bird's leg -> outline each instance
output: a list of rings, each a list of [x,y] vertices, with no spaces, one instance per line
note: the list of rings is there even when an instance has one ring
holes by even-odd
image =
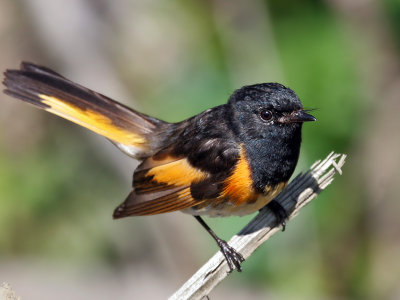
[[[194,216],[197,220],[207,231],[213,238],[217,243],[227,262],[230,270],[229,272],[231,272],[236,268],[238,272],[241,272],[241,264],[244,260],[243,256],[239,253],[233,248],[224,240],[220,239],[213,231],[205,222],[200,216]]]
[[[273,213],[274,214],[278,224],[282,225],[282,231],[285,231],[286,225],[286,221],[288,217],[288,214],[286,210],[280,203],[275,200],[271,200],[267,205],[267,206]]]

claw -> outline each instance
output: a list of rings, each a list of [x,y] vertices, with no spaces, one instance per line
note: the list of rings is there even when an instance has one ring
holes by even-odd
[[[235,268],[238,272],[242,272],[241,263],[245,260],[243,256],[227,243],[226,241],[219,239],[217,242],[219,247],[225,258],[228,264],[229,268],[229,273],[231,273]]]
[[[226,260],[230,270],[229,273],[230,273],[236,268],[240,273],[241,271],[241,264],[244,260],[243,256],[239,253],[233,248],[224,240],[220,239],[211,229],[204,221],[200,216],[194,216],[196,219],[207,231],[214,239],[217,243]]]

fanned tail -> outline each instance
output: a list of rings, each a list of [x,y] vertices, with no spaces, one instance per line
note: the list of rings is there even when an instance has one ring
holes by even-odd
[[[156,146],[159,134],[170,124],[160,120],[135,111],[103,95],[95,92],[71,81],[51,70],[31,63],[22,62],[19,70],[8,70],[4,73],[5,77],[3,83],[7,88],[3,91],[9,95],[64,118],[89,129],[109,139],[127,154],[137,158],[148,156]]]

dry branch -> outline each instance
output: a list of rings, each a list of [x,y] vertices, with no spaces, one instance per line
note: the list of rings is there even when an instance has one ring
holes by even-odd
[[[346,155],[332,152],[324,160],[315,162],[307,172],[303,174],[299,174],[275,199],[287,210],[290,219],[297,215],[300,209],[307,204],[332,182],[336,173],[341,174],[341,168],[345,162]],[[183,299],[200,299],[209,294],[212,289],[228,275],[229,268],[221,252],[218,252],[202,267],[177,291],[168,300]],[[236,235],[232,237],[229,243],[247,259],[257,248],[279,230],[281,226],[277,226],[274,214],[269,209],[265,208]]]
[[[20,297],[17,297],[12,289],[9,284],[4,282],[0,287],[0,300],[20,300]]]

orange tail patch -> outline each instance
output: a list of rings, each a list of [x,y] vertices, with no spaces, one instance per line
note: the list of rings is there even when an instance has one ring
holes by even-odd
[[[22,100],[47,111],[57,115],[93,131],[113,141],[121,150],[134,157],[140,157],[148,151],[153,151],[153,138],[170,124],[136,111],[125,106],[99,93],[95,92],[69,80],[53,71],[47,68],[24,62],[19,70],[8,70],[4,73],[5,77],[3,83],[7,88],[3,91],[9,95]]]
[[[147,142],[145,138],[139,135],[117,126],[113,121],[106,116],[101,114],[98,112],[88,109],[82,109],[55,97],[39,94],[38,97],[42,99],[42,103],[46,104],[49,108],[45,108],[45,110],[66,119],[86,128],[118,143],[128,145],[133,144],[137,146],[143,145]]]

